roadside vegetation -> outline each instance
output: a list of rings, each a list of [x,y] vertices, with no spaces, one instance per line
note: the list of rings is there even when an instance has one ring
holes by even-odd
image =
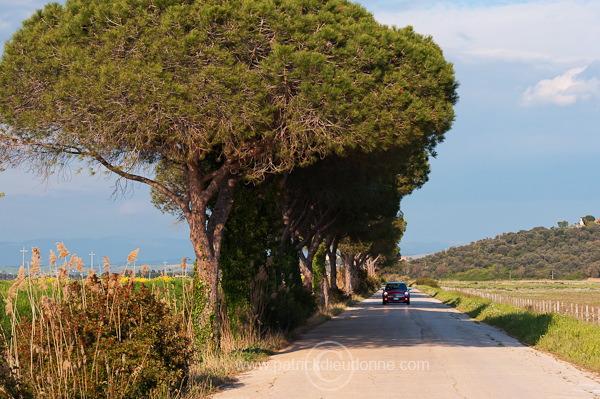
[[[13,398],[143,398],[195,398],[207,396],[217,387],[229,381],[251,363],[262,360],[300,334],[342,312],[347,307],[364,298],[358,294],[351,296],[338,295],[328,306],[317,306],[314,298],[308,297],[310,309],[291,318],[285,311],[285,304],[279,304],[279,314],[260,302],[256,304],[266,313],[252,313],[252,308],[237,318],[229,317],[226,308],[221,311],[219,346],[198,346],[192,317],[193,280],[189,278],[160,277],[155,279],[133,278],[133,271],[110,272],[110,263],[104,262],[105,272],[101,277],[90,271],[86,279],[70,279],[67,272],[70,266],[81,267],[81,260],[59,244],[58,255],[51,254],[51,265],[59,273],[52,277],[41,272],[39,252],[35,247],[28,271],[21,269],[16,281],[0,282],[0,295],[5,305],[0,311],[0,397]],[[361,283],[363,295],[371,295],[381,282],[373,277]],[[138,251],[133,251],[128,260],[134,262]],[[286,328],[275,328],[285,322]],[[259,276],[257,281],[264,281],[264,276]]]
[[[420,290],[450,306],[454,307],[477,320],[500,328],[523,343],[552,353],[563,359],[595,372],[600,372],[600,328],[596,325],[577,320],[571,317],[554,313],[538,313],[506,303],[498,303],[472,295],[451,291],[447,291],[425,285],[419,285]]]

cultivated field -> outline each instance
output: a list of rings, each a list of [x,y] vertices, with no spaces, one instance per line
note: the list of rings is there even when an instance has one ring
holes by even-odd
[[[506,280],[479,282],[468,282],[451,280],[441,281],[440,284],[445,287],[456,288],[467,288],[479,291],[504,295],[526,299],[559,301],[567,303],[574,303],[578,304],[600,306],[600,279],[591,279],[582,281],[562,280]]]
[[[539,280],[515,281],[471,282],[449,281],[440,282],[444,289],[482,297],[497,302],[508,303],[540,313],[555,313],[568,315],[587,322],[600,324],[600,280],[573,281]]]

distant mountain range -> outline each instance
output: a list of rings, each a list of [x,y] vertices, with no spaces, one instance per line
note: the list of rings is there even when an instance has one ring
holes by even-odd
[[[72,239],[42,238],[19,242],[0,242],[0,271],[14,272],[23,262],[23,254],[25,263],[31,262],[31,247],[38,247],[41,252],[43,265],[49,265],[49,251],[53,250],[57,254],[56,242],[64,243],[71,254],[75,254],[83,259],[86,269],[90,267],[93,253],[93,261],[96,269],[100,265],[104,256],[110,259],[111,265],[120,266],[125,264],[129,254],[136,249],[140,249],[136,263],[140,265],[146,264],[150,266],[163,267],[165,261],[170,265],[179,264],[182,258],[188,258],[190,263],[196,259],[191,243],[186,239],[163,238],[149,239],[139,239],[121,236],[112,236],[103,238],[76,238]],[[458,244],[449,242],[400,242],[401,254],[407,256],[421,254],[432,254]],[[22,253],[23,249],[28,252]]]
[[[126,264],[128,256],[133,250],[140,249],[136,263],[140,265],[146,264],[150,266],[163,267],[165,261],[169,264],[179,264],[182,258],[188,258],[190,263],[196,259],[190,240],[168,238],[146,239],[137,239],[129,237],[113,236],[102,238],[80,238],[64,240],[53,238],[42,238],[20,242],[0,242],[0,271],[5,270],[11,272],[16,268],[20,267],[23,261],[23,255],[26,264],[31,261],[32,246],[40,249],[42,258],[42,265],[49,265],[49,250],[53,250],[57,254],[56,242],[60,242],[64,244],[71,254],[75,254],[83,259],[86,269],[90,267],[93,259],[95,269],[100,265],[104,256],[109,257],[111,265],[118,266]],[[23,253],[23,249],[28,252]]]

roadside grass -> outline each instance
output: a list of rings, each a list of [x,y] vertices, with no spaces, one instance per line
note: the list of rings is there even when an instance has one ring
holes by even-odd
[[[235,381],[235,377],[241,373],[251,370],[261,362],[268,361],[269,357],[281,349],[289,345],[303,334],[343,312],[346,308],[356,305],[372,295],[375,291],[364,296],[357,295],[340,302],[336,303],[326,309],[321,309],[308,319],[306,324],[286,333],[272,331],[265,334],[260,334],[251,328],[244,331],[236,331],[234,335],[230,329],[224,328],[222,340],[219,350],[213,351],[206,351],[199,354],[199,361],[195,362],[190,369],[187,390],[177,399],[189,399],[208,398],[222,386]]]
[[[249,371],[259,362],[265,361],[272,354],[280,348],[284,347],[288,344],[288,340],[283,334],[273,333],[266,334],[261,337],[254,331],[248,330],[233,337],[227,330],[222,337],[220,349],[199,352],[198,360],[192,364],[188,376],[188,381],[185,393],[177,397],[183,399],[189,399],[208,398],[220,387],[235,380],[236,375],[242,372]]]
[[[241,333],[237,331],[235,337],[226,328],[223,336],[220,350],[200,354],[202,361],[194,364],[190,371],[188,389],[182,399],[208,398],[217,391],[220,386],[233,382],[238,374],[251,370],[261,362],[268,360],[270,356],[289,345],[303,334],[323,323],[340,314],[345,310],[363,301],[377,291],[373,291],[364,295],[356,295],[343,301],[334,304],[326,309],[321,309],[308,319],[306,324],[286,333],[270,332],[261,336],[256,331],[248,330]]]
[[[594,372],[600,372],[600,327],[567,316],[554,313],[540,314],[510,304],[498,303],[472,295],[423,286],[419,286],[419,290],[462,312],[467,314],[477,320],[500,328],[523,343],[552,353],[563,359]]]

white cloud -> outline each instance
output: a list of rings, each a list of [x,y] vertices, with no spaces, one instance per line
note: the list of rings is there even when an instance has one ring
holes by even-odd
[[[467,4],[463,2],[446,1],[431,7],[407,10],[402,12],[386,12],[382,10],[375,13],[376,18],[382,23],[400,26],[412,25],[417,32],[433,36],[434,40],[453,58],[471,61],[483,60],[534,63],[552,63],[570,67],[600,58],[600,50],[597,44],[597,39],[600,35],[600,2],[584,0],[536,0],[513,4],[499,3],[491,4],[484,2]],[[368,8],[368,2],[363,2]]]
[[[9,169],[0,173],[0,191],[11,196],[21,195],[42,196],[62,195],[71,193],[97,193],[100,195],[104,195],[109,198],[114,189],[114,180],[100,173],[95,176],[91,176],[85,171],[79,173],[75,170],[70,169],[60,170],[45,179],[33,170],[28,172],[27,169]]]
[[[118,212],[122,215],[127,215],[142,214],[147,212],[149,208],[148,202],[140,200],[126,200],[123,204],[119,206]]]
[[[492,48],[488,49],[479,49],[465,50],[463,54],[485,60],[497,60],[509,62],[527,62],[532,63],[542,62],[544,63],[552,61],[552,58],[542,52],[538,52],[518,50],[498,48]]]
[[[600,98],[600,81],[594,77],[587,79],[580,77],[581,73],[585,71],[586,67],[574,68],[568,70],[562,74],[551,79],[543,79],[534,86],[527,88],[522,99],[522,104],[526,106],[536,105],[551,104],[562,106],[570,105],[580,101],[584,101],[594,97]]]

